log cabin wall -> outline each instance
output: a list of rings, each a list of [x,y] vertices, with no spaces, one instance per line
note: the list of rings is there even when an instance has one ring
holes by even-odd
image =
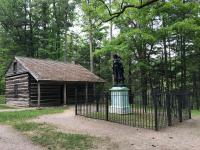
[[[6,77],[6,103],[11,105],[24,106],[29,106],[29,75],[27,74],[22,74],[14,76]]]
[[[6,73],[6,77],[11,76],[17,75],[25,73],[28,73],[28,70],[21,65],[23,64],[21,64],[15,60],[10,64],[10,65]],[[14,64],[16,64],[16,72],[14,72]]]
[[[39,106],[39,102],[40,102],[41,106],[54,106],[63,105],[66,101],[66,104],[72,104],[76,102],[75,97],[75,90],[77,90],[77,98],[81,101],[85,101],[87,98],[87,102],[94,101],[94,90],[93,85],[95,84],[93,80],[90,82],[80,80],[75,82],[71,76],[72,80],[71,82],[68,78],[65,81],[59,80],[54,81],[50,79],[47,81],[42,80],[40,83],[40,101],[38,99],[38,82],[33,76],[37,77],[41,74],[41,70],[34,70],[38,68],[34,65],[42,66],[49,65],[50,62],[40,62],[43,60],[38,60],[38,62],[32,59],[22,58],[15,59],[11,64],[8,69],[6,73],[6,100],[8,104],[16,105],[21,106]],[[80,69],[80,66],[72,66],[79,69]],[[64,97],[64,91],[66,94],[66,100]],[[87,76],[87,71],[83,70],[85,73]],[[31,60],[34,64],[32,67]],[[46,73],[42,72],[45,77]],[[92,80],[95,76],[91,76]],[[64,66],[67,67],[73,67],[71,66]],[[99,79],[95,79],[98,81],[99,83]],[[57,62],[54,63],[58,65]],[[57,76],[54,77],[57,78]],[[66,89],[66,91],[63,90]]]
[[[50,83],[44,83],[46,82],[43,83],[42,82],[40,86],[41,98],[40,102],[41,106],[57,106],[62,104],[63,96],[63,86],[62,84]],[[37,106],[38,100],[38,95],[37,82],[31,75],[30,77],[30,95],[30,106]]]

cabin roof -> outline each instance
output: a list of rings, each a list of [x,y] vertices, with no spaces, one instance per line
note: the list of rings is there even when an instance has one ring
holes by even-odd
[[[56,81],[69,82],[67,81],[74,82],[91,82],[102,83],[106,81],[102,79],[82,66],[77,64],[66,63],[57,61],[50,60],[38,59],[23,57],[15,57],[15,60],[19,62],[37,81]]]

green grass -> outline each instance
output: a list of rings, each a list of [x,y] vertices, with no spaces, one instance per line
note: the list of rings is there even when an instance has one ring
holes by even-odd
[[[141,113],[135,112],[133,113],[128,114],[120,115],[122,114],[117,114],[109,113],[109,120],[113,122],[121,123],[126,124],[133,126],[140,127],[150,128],[154,128],[155,127],[154,124],[154,115],[149,113]],[[106,114],[101,112],[95,112],[87,114],[88,117],[93,118],[101,119],[105,120],[106,118]]]
[[[3,109],[18,109],[15,107],[9,106],[5,104],[0,104],[0,110]]]
[[[55,127],[45,123],[41,123],[31,122],[27,120],[43,115],[48,114],[60,113],[63,112],[65,108],[61,107],[53,107],[51,108],[46,108],[31,110],[20,111],[8,112],[0,112],[0,123],[5,124],[11,125],[16,129],[21,132],[28,137],[36,144],[38,144],[45,147],[46,148],[54,150],[66,149],[73,150],[84,150],[94,148],[94,142],[97,141],[97,138],[86,135],[77,134],[73,134],[63,133],[57,130]]]
[[[19,123],[14,126],[15,128],[31,138],[33,142],[41,145],[48,148],[48,149],[57,150],[63,149],[76,150],[82,150],[91,149],[93,146],[93,142],[98,139],[87,135],[75,134],[61,133],[63,132],[56,131],[56,128],[50,125],[44,123],[42,124],[31,122],[25,122],[23,123]]]
[[[0,112],[0,123],[11,124],[15,124],[16,122],[20,122],[37,117],[41,115],[49,114],[60,113],[64,111],[64,108],[60,107],[56,108],[47,108],[31,110],[18,111],[10,112]]]
[[[192,110],[192,116],[200,116],[200,110]]]
[[[0,104],[5,104],[5,96],[4,95],[0,95]]]

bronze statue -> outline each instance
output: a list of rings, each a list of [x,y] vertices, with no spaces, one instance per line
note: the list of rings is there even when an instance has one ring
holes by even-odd
[[[121,64],[121,60],[120,56],[119,56],[116,54],[114,54],[113,57],[113,69],[112,67],[113,71],[114,78],[115,84],[115,86],[123,86],[124,84],[124,79],[125,81],[124,74],[124,70],[122,62]]]

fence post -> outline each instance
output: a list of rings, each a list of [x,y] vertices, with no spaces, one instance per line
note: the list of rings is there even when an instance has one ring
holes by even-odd
[[[78,115],[77,109],[78,103],[77,92],[77,88],[75,88],[75,115]]]
[[[189,119],[191,119],[191,97],[189,92],[188,95],[188,103],[189,115]]]
[[[106,121],[110,120],[109,119],[109,115],[108,117],[109,113],[109,109],[108,111],[109,107],[109,95],[110,94],[106,93],[106,98],[105,96],[106,100]]]
[[[183,94],[179,93],[178,98],[178,107],[179,117],[179,121],[182,122],[182,95]],[[184,94],[183,96],[185,96]]]
[[[155,130],[158,131],[158,110],[157,103],[158,105],[157,100],[157,96],[154,91],[152,94],[154,105],[154,110],[155,124]]]
[[[168,125],[169,126],[173,125],[172,124],[171,112],[171,96],[172,96],[174,95],[169,96],[171,95],[168,93],[166,93],[166,97],[167,111]]]
[[[99,112],[99,99],[101,95],[99,96],[97,96],[96,101],[96,112]]]

